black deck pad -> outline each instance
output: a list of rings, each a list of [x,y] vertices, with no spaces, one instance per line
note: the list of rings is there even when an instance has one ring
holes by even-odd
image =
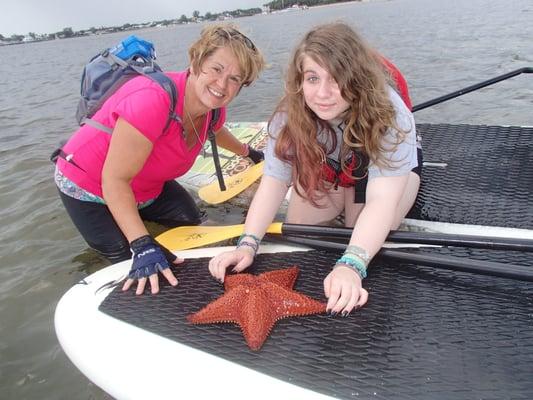
[[[116,318],[184,344],[205,351],[291,383],[343,399],[533,399],[533,284],[520,281],[375,260],[365,284],[370,296],[367,305],[346,318],[332,317],[325,314],[285,319],[276,324],[260,351],[254,352],[248,348],[237,324],[190,325],[185,318],[222,294],[223,286],[210,277],[207,268],[208,258],[188,260],[179,272],[180,285],[175,289],[163,282],[161,294],[136,296],[131,292],[123,293],[117,288],[102,303],[100,310]],[[248,272],[256,273],[297,265],[301,270],[294,289],[324,301],[322,281],[339,254],[319,251],[259,255]],[[499,256],[489,259],[533,266],[533,256],[522,253],[496,252]],[[484,258],[483,252],[479,250],[436,249],[429,252],[451,252],[455,255]]]
[[[533,229],[533,204],[531,200],[533,193],[533,128],[467,125],[429,124],[417,124],[417,131],[421,135],[425,162],[446,163],[446,167],[428,166],[424,168],[421,188],[414,208],[408,217],[434,221]]]

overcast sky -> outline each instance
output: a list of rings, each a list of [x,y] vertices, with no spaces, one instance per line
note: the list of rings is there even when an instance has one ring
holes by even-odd
[[[0,34],[8,37],[14,34],[27,34],[31,31],[38,34],[58,32],[69,26],[75,31],[92,27],[109,26],[118,26],[128,23],[135,23],[177,18],[184,14],[191,18],[193,10],[199,10],[202,16],[207,12],[217,12],[242,8],[260,7],[269,0],[104,0],[3,0],[0,9]]]

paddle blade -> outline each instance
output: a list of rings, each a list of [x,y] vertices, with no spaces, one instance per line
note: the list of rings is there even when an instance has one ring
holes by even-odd
[[[215,243],[239,236],[243,233],[244,225],[219,226],[184,226],[171,229],[157,236],[156,240],[171,251],[191,249]]]
[[[262,174],[264,162],[256,164],[242,172],[225,178],[224,180],[226,187],[226,191],[221,191],[217,180],[208,185],[201,188],[198,192],[199,197],[206,202],[210,204],[218,204],[228,200],[236,196],[255,182]]]

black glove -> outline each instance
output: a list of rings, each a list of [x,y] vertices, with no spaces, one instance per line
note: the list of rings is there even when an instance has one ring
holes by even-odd
[[[146,235],[131,241],[130,246],[133,252],[133,264],[128,276],[131,279],[138,279],[149,276],[160,271],[162,271],[170,267],[170,264],[178,257],[163,246],[158,243],[149,235]]]
[[[264,153],[261,151],[256,150],[250,146],[249,145],[248,150],[249,150],[247,158],[248,157],[255,163],[253,164],[257,164],[260,162],[264,160]]]

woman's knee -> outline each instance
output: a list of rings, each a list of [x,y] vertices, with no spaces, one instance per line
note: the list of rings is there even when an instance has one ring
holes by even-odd
[[[175,181],[169,181],[165,183],[162,193],[152,204],[144,209],[140,210],[141,217],[146,220],[153,221],[171,227],[187,224],[195,225],[201,223],[205,217],[205,213],[200,210],[192,197],[185,188]]]
[[[117,263],[122,261],[131,259],[132,254],[128,243],[125,239],[124,241],[112,242],[102,242],[96,243],[87,241],[90,248],[91,248],[99,254],[107,259],[112,263]]]

